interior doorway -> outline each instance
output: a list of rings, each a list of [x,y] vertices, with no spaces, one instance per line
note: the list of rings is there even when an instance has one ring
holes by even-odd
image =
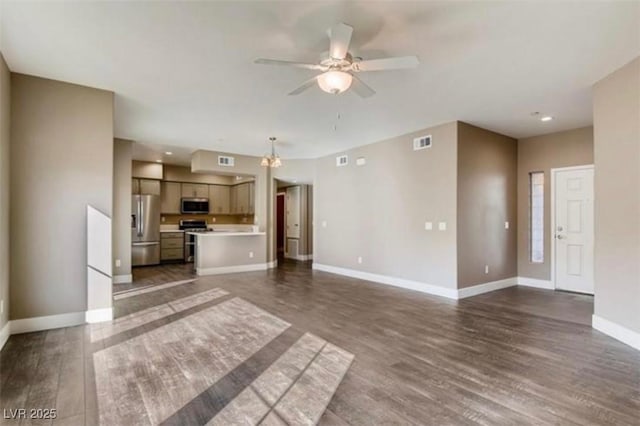
[[[285,202],[286,192],[278,192],[276,196],[276,239],[277,255],[279,258],[284,256],[285,246]]]
[[[275,179],[277,189],[275,195],[275,217],[274,221],[275,253],[279,261],[287,259],[298,261],[308,261],[313,259],[313,186],[296,180],[287,181]]]
[[[552,278],[556,289],[589,294],[594,294],[594,169],[593,165],[551,169],[551,182],[552,192],[551,196],[552,260]]]

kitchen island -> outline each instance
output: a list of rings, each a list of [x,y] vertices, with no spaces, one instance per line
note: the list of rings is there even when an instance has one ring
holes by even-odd
[[[196,246],[194,264],[195,269],[198,276],[262,270],[266,270],[269,266],[266,257],[266,251],[267,245],[265,232],[247,231],[208,231],[206,232],[187,232],[188,235],[196,236]]]

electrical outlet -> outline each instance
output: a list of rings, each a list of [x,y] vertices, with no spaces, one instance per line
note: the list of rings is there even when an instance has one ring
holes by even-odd
[[[121,265],[121,261],[120,259],[116,259],[115,262],[115,267],[120,267]]]
[[[255,252],[251,251],[249,253],[249,258],[253,258],[254,257],[254,253]]]
[[[212,223],[215,223],[216,221],[216,217],[212,217],[211,220]]]
[[[441,231],[445,231],[447,229],[447,225],[446,222],[439,222],[438,227],[439,230]]]
[[[485,265],[485,274],[488,274],[489,272],[489,266],[487,265]]]
[[[165,218],[163,215],[161,218],[161,222],[165,223],[163,222],[165,222]]]
[[[357,259],[358,264],[362,264],[362,260],[363,260],[361,256],[360,255]]]
[[[505,221],[505,229],[509,229],[509,222],[507,221]]]
[[[429,231],[433,229],[433,225],[432,222],[425,222],[425,230],[428,230]]]

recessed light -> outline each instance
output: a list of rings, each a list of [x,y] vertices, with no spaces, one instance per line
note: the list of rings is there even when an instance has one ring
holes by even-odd
[[[544,116],[540,118],[540,121],[545,122],[547,122],[553,120],[553,117],[551,116]]]
[[[169,151],[165,152],[165,155],[169,155],[167,156],[173,155],[173,153]]]

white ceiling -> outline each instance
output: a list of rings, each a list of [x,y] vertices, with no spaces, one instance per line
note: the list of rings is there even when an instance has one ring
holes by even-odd
[[[592,122],[590,85],[640,54],[640,2],[542,2],[536,1],[488,2],[244,2],[15,2],[3,0],[0,47],[12,71],[112,90],[115,94],[115,135],[147,144],[220,150],[235,153],[261,155],[268,150],[267,137],[274,135],[282,141],[279,150],[283,157],[313,157],[384,139],[456,118],[518,138],[588,125]],[[313,71],[254,65],[253,60],[259,57],[314,61],[328,46],[325,30],[340,20],[355,27],[352,50],[365,59],[416,54],[422,60],[419,69],[362,74],[362,79],[378,92],[373,98],[362,99],[349,92],[334,97],[315,88],[294,98],[285,94],[313,75]],[[556,116],[553,122],[541,123],[529,115],[534,110]]]

